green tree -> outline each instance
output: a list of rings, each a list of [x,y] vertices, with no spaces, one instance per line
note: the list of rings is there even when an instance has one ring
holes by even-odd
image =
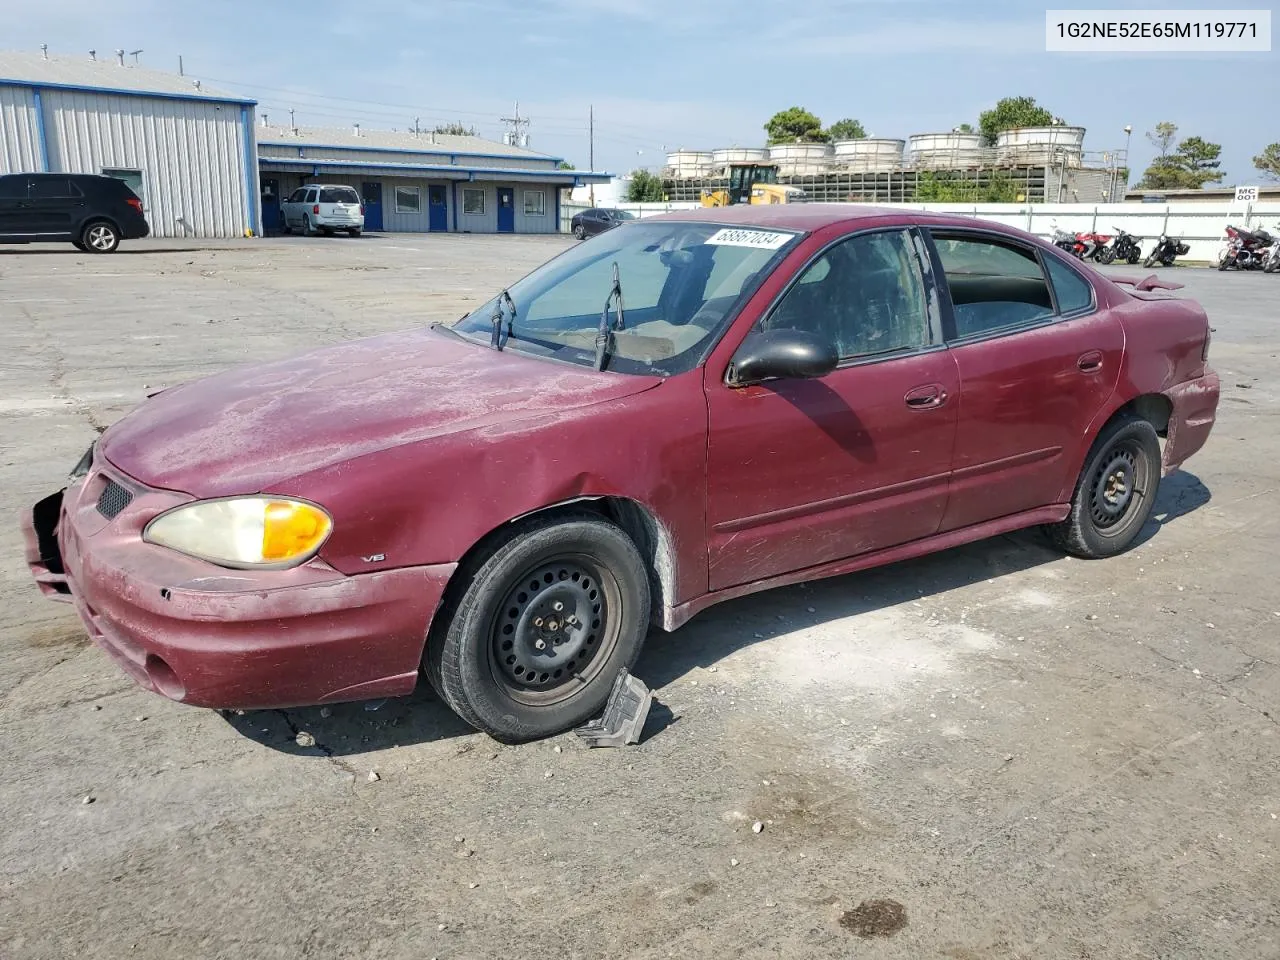
[[[1008,175],[999,171],[992,171],[984,182],[943,172],[937,173],[926,172],[919,175],[914,198],[915,202],[956,203],[1004,203],[1017,202],[1020,198],[1020,190],[1018,182]]]
[[[831,141],[863,139],[868,135],[860,121],[852,118],[844,118],[833,123],[826,131],[826,138]]]
[[[955,132],[967,134],[972,134],[976,132],[972,124],[965,122],[960,124],[955,128]]]
[[[1158,149],[1158,154],[1147,169],[1139,186],[1148,189],[1202,189],[1206,184],[1220,182],[1226,174],[1219,169],[1221,146],[1195,136],[1177,141],[1178,126],[1171,122],[1165,121],[1157,124],[1155,129],[1147,134],[1147,139]]]
[[[1256,169],[1269,179],[1280,179],[1280,142],[1275,142],[1264,148],[1263,152],[1253,158],[1253,163]]]
[[[558,165],[558,169],[563,170],[574,170],[575,168],[573,164],[565,160],[561,160]]]
[[[804,108],[796,106],[776,113],[764,126],[768,136],[768,145],[800,142],[826,142],[827,136],[818,117]]]
[[[628,202],[640,203],[645,202],[663,202],[666,198],[661,178],[643,169],[635,169],[630,176],[630,182],[626,198]]]
[[[436,125],[433,132],[440,135],[463,136],[478,136],[477,130],[474,126],[468,127],[458,122],[450,122]]]
[[[995,146],[997,135],[1002,131],[1013,128],[1035,126],[1046,126],[1054,123],[1055,117],[1050,111],[1038,105],[1033,97],[1022,96],[1004,98],[998,101],[995,107],[979,115],[979,126],[987,146]]]

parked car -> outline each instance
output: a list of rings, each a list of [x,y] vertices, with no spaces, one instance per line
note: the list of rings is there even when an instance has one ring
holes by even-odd
[[[92,253],[112,253],[118,248],[120,241],[144,238],[150,234],[141,199],[122,180],[108,176],[85,174],[20,173],[0,176],[0,243],[69,242],[82,251]]]
[[[344,185],[310,184],[299,188],[281,203],[281,227],[285,234],[296,228],[309,237],[321,233],[332,235],[335,230],[343,230],[353,237],[360,236],[364,226],[364,207],[360,197],[354,188]]]
[[[624,222],[637,219],[635,213],[615,208],[590,208],[574,215],[571,220],[571,230],[574,236],[580,240],[599,234]]]
[[[1220,381],[1207,362],[1211,330],[1202,307],[1154,288],[1176,284],[1111,280],[1026,232],[965,217],[808,203],[699,209],[644,219],[572,247],[457,321],[331,346],[163,390],[107,429],[71,472],[68,486],[34,505],[25,522],[26,558],[43,592],[74,603],[90,634],[140,684],[180,702],[218,708],[278,707],[409,694],[422,672],[459,716],[501,741],[520,742],[565,730],[598,713],[620,671],[634,664],[651,622],[672,631],[709,605],[779,585],[848,573],[1029,527],[1041,527],[1068,554],[1105,558],[1130,548],[1151,514],[1163,477],[1203,447],[1215,421]]]

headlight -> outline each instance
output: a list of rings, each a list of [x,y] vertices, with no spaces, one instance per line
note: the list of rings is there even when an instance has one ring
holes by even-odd
[[[257,496],[197,502],[173,509],[153,519],[142,532],[144,540],[228,567],[291,566],[304,562],[316,553],[332,530],[332,519],[317,505],[285,498]]]
[[[92,465],[96,441],[88,449],[72,469],[68,477],[68,484],[72,484],[78,481],[87,475]]]

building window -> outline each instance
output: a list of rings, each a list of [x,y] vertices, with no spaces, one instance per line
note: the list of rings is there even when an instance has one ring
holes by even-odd
[[[421,189],[417,186],[396,186],[394,191],[395,209],[396,214],[417,214],[421,212]]]
[[[485,190],[476,188],[463,188],[463,213],[467,215],[482,216],[485,212]]]
[[[543,191],[526,190],[524,193],[524,214],[527,216],[545,216],[545,196]]]
[[[125,168],[116,168],[104,167],[101,171],[103,175],[124,181],[131,190],[146,203],[143,174],[141,170]]]

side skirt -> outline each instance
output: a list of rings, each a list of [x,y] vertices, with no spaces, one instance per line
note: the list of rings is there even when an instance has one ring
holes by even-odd
[[[669,631],[677,629],[697,614],[715,604],[777,587],[838,576],[914,558],[1037,525],[1056,523],[1066,519],[1071,504],[1061,503],[1031,510],[878,551],[792,572],[768,579],[747,583],[707,594],[667,610],[662,629]]]

